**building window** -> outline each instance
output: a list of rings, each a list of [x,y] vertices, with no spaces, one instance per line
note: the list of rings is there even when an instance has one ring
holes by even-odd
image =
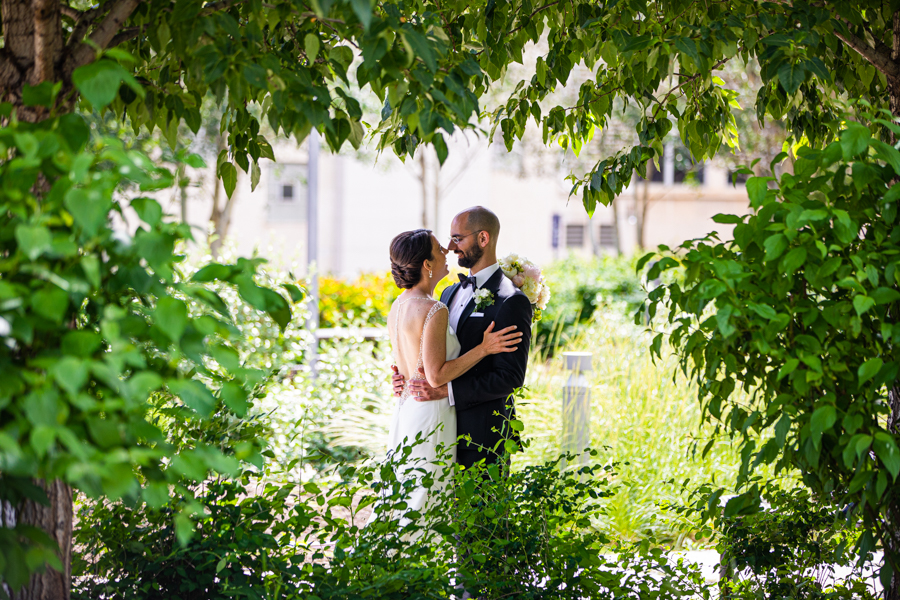
[[[568,224],[566,227],[566,246],[570,248],[581,248],[584,244],[584,237],[585,230],[584,225],[578,224]]]
[[[268,221],[272,223],[295,222],[302,222],[306,220],[307,202],[307,165],[300,163],[272,163],[269,168],[268,185]]]
[[[615,226],[611,224],[601,224],[599,227],[599,246],[606,248],[616,248],[617,245],[616,232]]]

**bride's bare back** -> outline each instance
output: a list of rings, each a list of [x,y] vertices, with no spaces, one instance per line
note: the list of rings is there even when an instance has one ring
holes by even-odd
[[[447,360],[446,349],[449,312],[446,305],[429,297],[415,296],[400,297],[392,306],[389,316],[389,328],[395,363],[406,382],[423,378],[420,368],[424,369],[424,377],[433,388],[440,387],[467,371],[487,355],[502,352],[512,352],[522,336],[522,332],[515,332],[515,327],[511,326],[497,332],[493,331],[494,323],[490,324],[485,332],[483,342],[456,359]],[[401,396],[401,405],[408,395],[406,387]]]
[[[393,350],[394,359],[400,373],[408,380],[423,378],[418,371],[419,366],[424,367],[424,356],[427,347],[429,356],[433,353],[442,358],[441,362],[446,361],[446,306],[430,297],[409,297],[397,299],[393,304],[388,318],[390,338]],[[443,320],[438,316],[443,312]],[[429,325],[426,331],[426,319]],[[421,357],[423,364],[418,364]],[[439,321],[443,321],[442,328]]]

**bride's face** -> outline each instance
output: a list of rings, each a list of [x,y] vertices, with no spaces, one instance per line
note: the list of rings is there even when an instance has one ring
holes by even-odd
[[[433,281],[436,283],[449,274],[449,270],[446,257],[448,253],[448,249],[444,248],[433,234],[431,235],[432,245],[432,258]]]

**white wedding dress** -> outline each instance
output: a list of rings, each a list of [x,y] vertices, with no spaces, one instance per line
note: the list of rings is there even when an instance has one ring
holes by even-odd
[[[438,470],[446,468],[456,460],[457,419],[455,409],[449,402],[449,398],[426,401],[418,401],[408,394],[408,386],[403,392],[397,403],[391,424],[387,447],[389,455],[402,456],[400,448],[404,445],[412,446],[411,454],[404,462],[398,477],[422,477],[427,473],[435,474],[435,485],[429,490],[421,486],[415,487],[406,501],[409,510],[421,511],[426,508],[431,498],[438,495],[447,486]],[[446,360],[456,359],[460,353],[460,344],[454,331],[449,326],[446,335]],[[423,365],[423,334],[420,334],[418,362],[416,370],[409,379],[423,379],[417,369]],[[443,303],[436,302],[427,315],[423,327],[423,332],[436,311],[448,309]],[[404,301],[400,301],[394,331],[399,333]],[[396,365],[398,350],[394,347],[393,355]],[[414,443],[420,435],[423,442]],[[420,297],[406,300],[422,300]]]

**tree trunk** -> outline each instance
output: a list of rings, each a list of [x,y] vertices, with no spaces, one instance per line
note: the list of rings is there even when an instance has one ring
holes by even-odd
[[[637,244],[640,250],[646,249],[645,238],[645,229],[647,210],[649,204],[650,184],[653,175],[654,165],[651,159],[647,164],[646,178],[643,179],[641,188],[642,195],[640,201],[636,201],[639,195],[638,191],[635,192],[636,203],[637,233]]]
[[[419,149],[420,159],[420,179],[422,202],[422,213],[421,218],[422,224],[422,228],[428,229],[428,221],[427,198],[428,194],[427,187],[427,162],[425,154],[425,148],[423,147]]]
[[[885,531],[884,542],[885,562],[890,554],[894,559],[894,568],[889,585],[884,588],[884,600],[900,600],[900,565],[896,564],[900,555],[900,494],[894,491],[885,515]],[[896,382],[888,392],[888,399],[890,410],[887,422],[887,429],[894,434],[900,434],[900,386]],[[895,118],[900,116],[900,77],[888,77],[890,109]],[[893,13],[891,58],[895,65],[900,59],[900,11]],[[892,132],[892,142],[896,144],[898,140],[898,136]]]
[[[68,599],[70,594],[73,516],[73,493],[71,487],[58,479],[48,485],[43,482],[35,481],[39,486],[43,488],[49,500],[49,506],[45,506],[28,499],[19,505],[17,513],[10,516],[13,526],[16,518],[21,523],[40,528],[53,538],[60,548],[59,558],[64,568],[64,573],[48,568],[42,573],[34,574],[28,584],[12,596],[13,600],[61,600]]]

